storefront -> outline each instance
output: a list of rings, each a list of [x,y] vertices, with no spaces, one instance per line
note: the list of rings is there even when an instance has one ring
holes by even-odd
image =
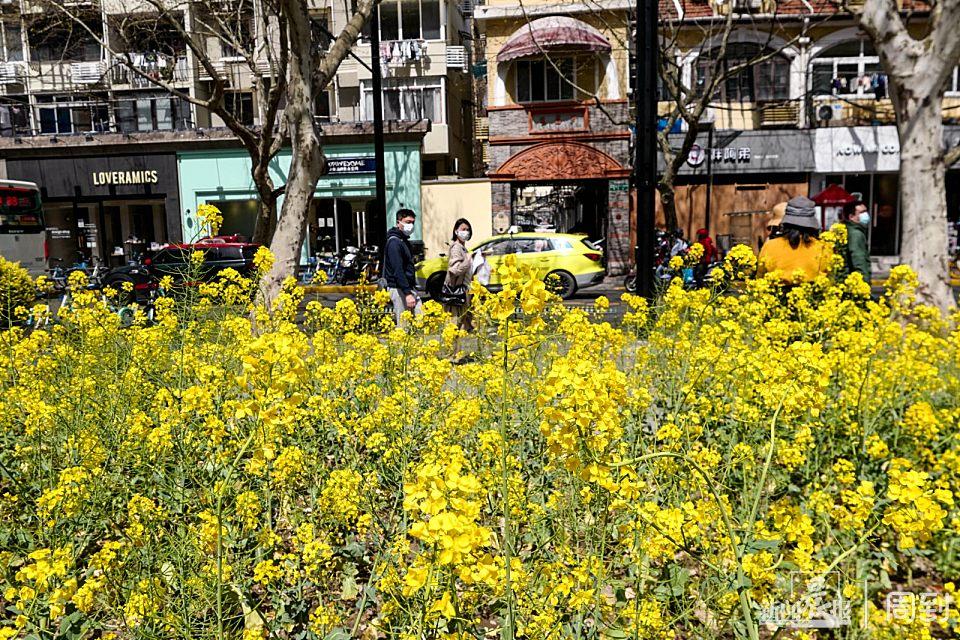
[[[387,215],[378,215],[375,206],[375,161],[371,144],[361,143],[325,145],[324,150],[328,160],[328,172],[318,183],[311,209],[304,256],[339,250],[342,246],[382,245],[387,229],[393,225],[395,211],[401,208],[412,208],[418,215],[413,239],[421,239],[420,168],[420,144],[419,140],[385,143],[385,167]],[[187,238],[202,235],[195,213],[199,204],[215,204],[223,214],[221,233],[252,236],[259,203],[250,173],[251,161],[245,151],[228,149],[178,153],[184,234]],[[270,167],[275,186],[282,187],[291,159],[289,149],[280,153]]]
[[[173,154],[147,154],[143,155],[103,155],[95,157],[33,157],[6,160],[6,169],[8,178],[35,182],[41,187],[50,257],[69,264],[81,257],[98,259],[109,265],[119,265],[150,249],[181,238],[180,210],[176,158]]]
[[[776,204],[798,195],[807,195],[810,170],[814,168],[812,142],[808,131],[777,130],[773,131],[717,131],[701,133],[675,180],[675,199],[678,225],[687,238],[693,238],[699,228],[707,228],[724,248],[737,244],[748,244],[757,250],[765,237],[765,227],[769,210]],[[678,147],[682,144],[682,134],[671,136],[673,146]],[[657,200],[659,221],[664,222],[662,204]],[[664,168],[662,154],[659,159],[661,172]]]

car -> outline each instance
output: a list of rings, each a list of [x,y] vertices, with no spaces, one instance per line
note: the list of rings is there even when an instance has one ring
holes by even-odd
[[[195,243],[171,244],[142,259],[140,263],[111,269],[102,279],[102,288],[118,290],[121,299],[128,302],[141,301],[148,298],[151,290],[157,287],[161,278],[170,275],[175,283],[182,284],[188,276],[191,280],[208,281],[226,269],[232,268],[244,276],[253,269],[253,258],[260,245],[247,242],[239,236],[216,236],[202,239]],[[189,261],[192,254],[198,251],[203,252],[204,260],[198,273],[192,273]]]
[[[577,234],[522,232],[511,234],[498,235],[469,247],[471,253],[479,249],[490,264],[492,272],[488,288],[493,291],[500,290],[496,268],[505,255],[516,254],[520,264],[529,264],[540,278],[548,279],[554,291],[564,299],[570,298],[581,288],[600,283],[606,275],[603,259],[603,251],[585,235]],[[418,289],[437,299],[445,278],[448,258],[443,256],[418,263],[416,272]]]

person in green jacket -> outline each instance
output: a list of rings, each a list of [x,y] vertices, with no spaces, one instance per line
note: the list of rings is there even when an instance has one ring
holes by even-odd
[[[847,242],[845,252],[845,265],[848,273],[859,272],[867,283],[871,283],[871,265],[867,238],[870,221],[870,215],[865,204],[859,201],[844,205],[842,219],[847,231]]]

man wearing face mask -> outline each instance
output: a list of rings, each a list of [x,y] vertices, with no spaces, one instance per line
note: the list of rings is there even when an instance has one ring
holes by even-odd
[[[866,283],[871,283],[871,265],[868,246],[868,232],[870,221],[870,215],[865,204],[858,201],[844,205],[842,221],[846,227],[847,235],[847,242],[845,250],[845,265],[848,273],[859,272]]]
[[[387,288],[391,298],[397,323],[400,323],[402,313],[406,310],[412,311],[415,315],[422,313],[421,300],[415,289],[415,268],[412,248],[408,239],[413,232],[416,215],[411,209],[399,209],[396,217],[397,225],[388,231],[384,251],[384,266],[383,273]]]

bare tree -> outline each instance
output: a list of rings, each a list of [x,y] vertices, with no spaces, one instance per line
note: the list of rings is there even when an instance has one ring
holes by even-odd
[[[353,15],[328,51],[323,51],[307,0],[141,0],[152,14],[128,14],[111,21],[108,35],[88,26],[82,13],[59,0],[40,0],[56,13],[89,32],[114,60],[140,79],[216,115],[235,134],[251,158],[251,177],[258,194],[259,210],[253,241],[270,245],[278,255],[277,265],[292,273],[296,267],[295,257],[304,236],[309,199],[295,197],[305,175],[309,184],[313,175],[310,197],[324,166],[322,161],[308,161],[313,153],[320,153],[319,134],[315,127],[315,98],[325,90],[341,61],[351,50],[372,13],[373,0],[359,1]],[[204,96],[179,88],[171,76],[147,71],[134,59],[135,47],[153,47],[153,54],[169,58],[164,69],[176,69],[176,57],[188,48],[209,84],[209,90]],[[228,51],[231,64],[238,64],[251,76],[259,119],[255,124],[238,113],[237,105],[227,100],[232,75],[221,60]],[[277,185],[269,172],[270,164],[288,141],[293,146],[293,161],[287,184]],[[279,246],[296,238],[286,232],[280,245],[273,240],[284,211],[299,211],[291,224],[304,229],[296,246]],[[285,193],[283,212],[278,217],[278,202]],[[294,255],[293,263],[285,258]]]
[[[93,28],[83,10],[59,0],[41,0],[50,15],[59,15],[86,30],[109,54],[112,64],[121,66],[144,83],[154,85],[218,117],[237,138],[251,158],[251,177],[258,194],[259,210],[253,240],[264,244],[272,238],[277,219],[277,203],[282,191],[270,176],[269,165],[283,147],[284,131],[281,115],[286,86],[289,51],[285,21],[277,0],[142,0],[141,11],[108,17],[106,32]],[[250,74],[259,120],[256,124],[244,117],[228,99],[227,88],[231,86],[231,70],[219,60],[227,53]],[[173,72],[189,48],[210,88],[204,96],[178,87]],[[148,71],[137,57],[144,52],[163,59],[165,72]]]
[[[332,80],[339,65],[354,46],[376,5],[375,0],[360,0],[352,17],[325,53],[312,45],[310,16],[306,0],[280,0],[281,10],[286,22],[290,47],[290,60],[286,94],[285,118],[290,137],[293,155],[280,219],[270,247],[275,257],[274,265],[261,284],[264,299],[268,304],[275,299],[285,278],[295,272],[301,246],[304,240],[308,223],[308,210],[318,181],[327,167],[316,122],[316,96],[323,92]]]
[[[726,15],[717,16],[713,22],[688,23],[681,14],[676,16],[661,27],[661,41],[658,65],[663,88],[668,95],[660,98],[671,103],[665,124],[658,133],[658,145],[664,160],[664,169],[658,180],[658,189],[667,228],[677,229],[675,181],[707,121],[707,116],[717,103],[720,90],[730,81],[755,71],[764,63],[779,56],[806,34],[809,23],[801,23],[801,29],[788,38],[776,38],[783,26],[779,23],[776,3],[770,3],[772,11],[759,16],[738,13],[729,1]],[[752,46],[741,46],[735,54],[731,51],[733,44],[731,38],[738,31],[751,33]],[[678,121],[682,121],[686,126],[679,148],[672,145],[671,132]],[[683,48],[680,41],[690,39],[690,30],[699,30],[697,47]],[[690,59],[694,60],[692,72],[686,80],[684,69]]]
[[[945,170],[960,158],[960,150],[944,151],[942,116],[943,99],[948,78],[960,61],[960,0],[931,0],[926,34],[921,38],[911,33],[895,0],[865,0],[861,6],[847,5],[848,10],[855,15],[860,25],[873,41],[888,77],[888,87],[896,116],[900,145],[900,187],[903,231],[901,258],[917,272],[925,297],[944,310],[955,302],[947,280],[948,269]]]

